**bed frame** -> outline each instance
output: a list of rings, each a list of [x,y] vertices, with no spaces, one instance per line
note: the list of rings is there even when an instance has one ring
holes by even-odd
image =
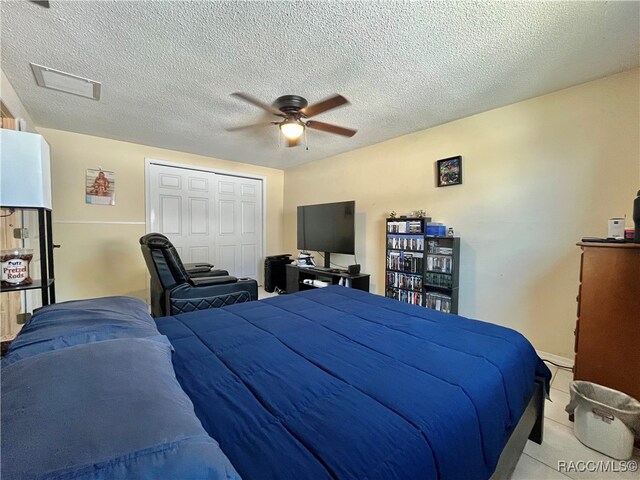
[[[526,444],[529,439],[536,443],[541,444],[543,439],[544,413],[544,409],[546,394],[545,379],[541,377],[536,377],[533,394],[521,418],[511,434],[508,441],[503,450],[494,473],[491,477],[491,480],[506,480],[510,478],[518,462]]]

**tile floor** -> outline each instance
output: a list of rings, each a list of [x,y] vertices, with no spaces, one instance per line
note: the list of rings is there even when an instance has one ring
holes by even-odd
[[[591,479],[600,480],[619,479],[640,480],[640,472],[611,472],[607,473],[577,472],[569,471],[561,473],[558,467],[559,461],[571,462],[587,461],[608,461],[612,459],[583,445],[573,434],[573,424],[569,421],[564,409],[569,402],[569,386],[573,376],[571,372],[548,364],[553,374],[550,393],[551,401],[547,400],[545,406],[545,419],[543,444],[539,445],[529,441],[510,480],[520,480]],[[278,294],[266,292],[261,286],[259,292],[259,299],[267,298]],[[640,450],[635,449],[634,460],[640,464]]]
[[[260,285],[258,288],[258,299],[260,300],[274,296],[277,296],[278,294],[274,292],[272,293],[266,292],[263,287],[263,286]]]
[[[595,479],[599,480],[618,479],[627,479],[640,480],[640,472],[579,472],[571,471],[559,472],[559,461],[571,462],[611,461],[612,459],[583,445],[573,434],[573,426],[564,410],[569,401],[569,385],[573,377],[572,372],[548,364],[553,374],[550,393],[551,401],[547,400],[545,407],[545,419],[543,445],[539,445],[530,441],[526,445],[524,451],[513,475],[512,480],[581,479]],[[636,449],[634,459],[640,465],[640,451]]]

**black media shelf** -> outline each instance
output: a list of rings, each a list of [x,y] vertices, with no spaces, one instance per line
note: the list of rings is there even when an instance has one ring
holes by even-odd
[[[294,293],[299,291],[323,287],[311,285],[313,284],[304,283],[304,280],[319,280],[324,281],[332,285],[339,285],[341,281],[351,288],[368,291],[370,287],[370,275],[363,273],[352,275],[345,271],[332,271],[317,269],[310,267],[301,267],[291,264],[285,265],[286,275],[286,293]]]
[[[386,249],[385,296],[405,302],[449,313],[458,313],[459,281],[460,237],[426,236],[427,226],[431,218],[406,217],[404,218],[387,218],[386,223]],[[406,289],[408,283],[411,288]]]

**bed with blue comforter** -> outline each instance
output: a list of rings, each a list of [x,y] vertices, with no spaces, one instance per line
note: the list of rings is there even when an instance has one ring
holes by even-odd
[[[421,308],[357,290],[334,286],[232,306],[155,319],[160,332],[169,338],[175,350],[172,360],[179,383],[193,402],[196,414],[244,480],[289,479],[487,479],[492,475],[505,444],[531,398],[535,376],[550,377],[550,373],[527,340],[518,332],[495,325]]]

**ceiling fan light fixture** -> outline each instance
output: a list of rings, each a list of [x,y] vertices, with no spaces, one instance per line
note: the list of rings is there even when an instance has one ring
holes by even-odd
[[[294,120],[286,120],[279,125],[279,126],[282,133],[287,139],[292,140],[296,140],[301,137],[304,131],[304,125],[300,121]]]

